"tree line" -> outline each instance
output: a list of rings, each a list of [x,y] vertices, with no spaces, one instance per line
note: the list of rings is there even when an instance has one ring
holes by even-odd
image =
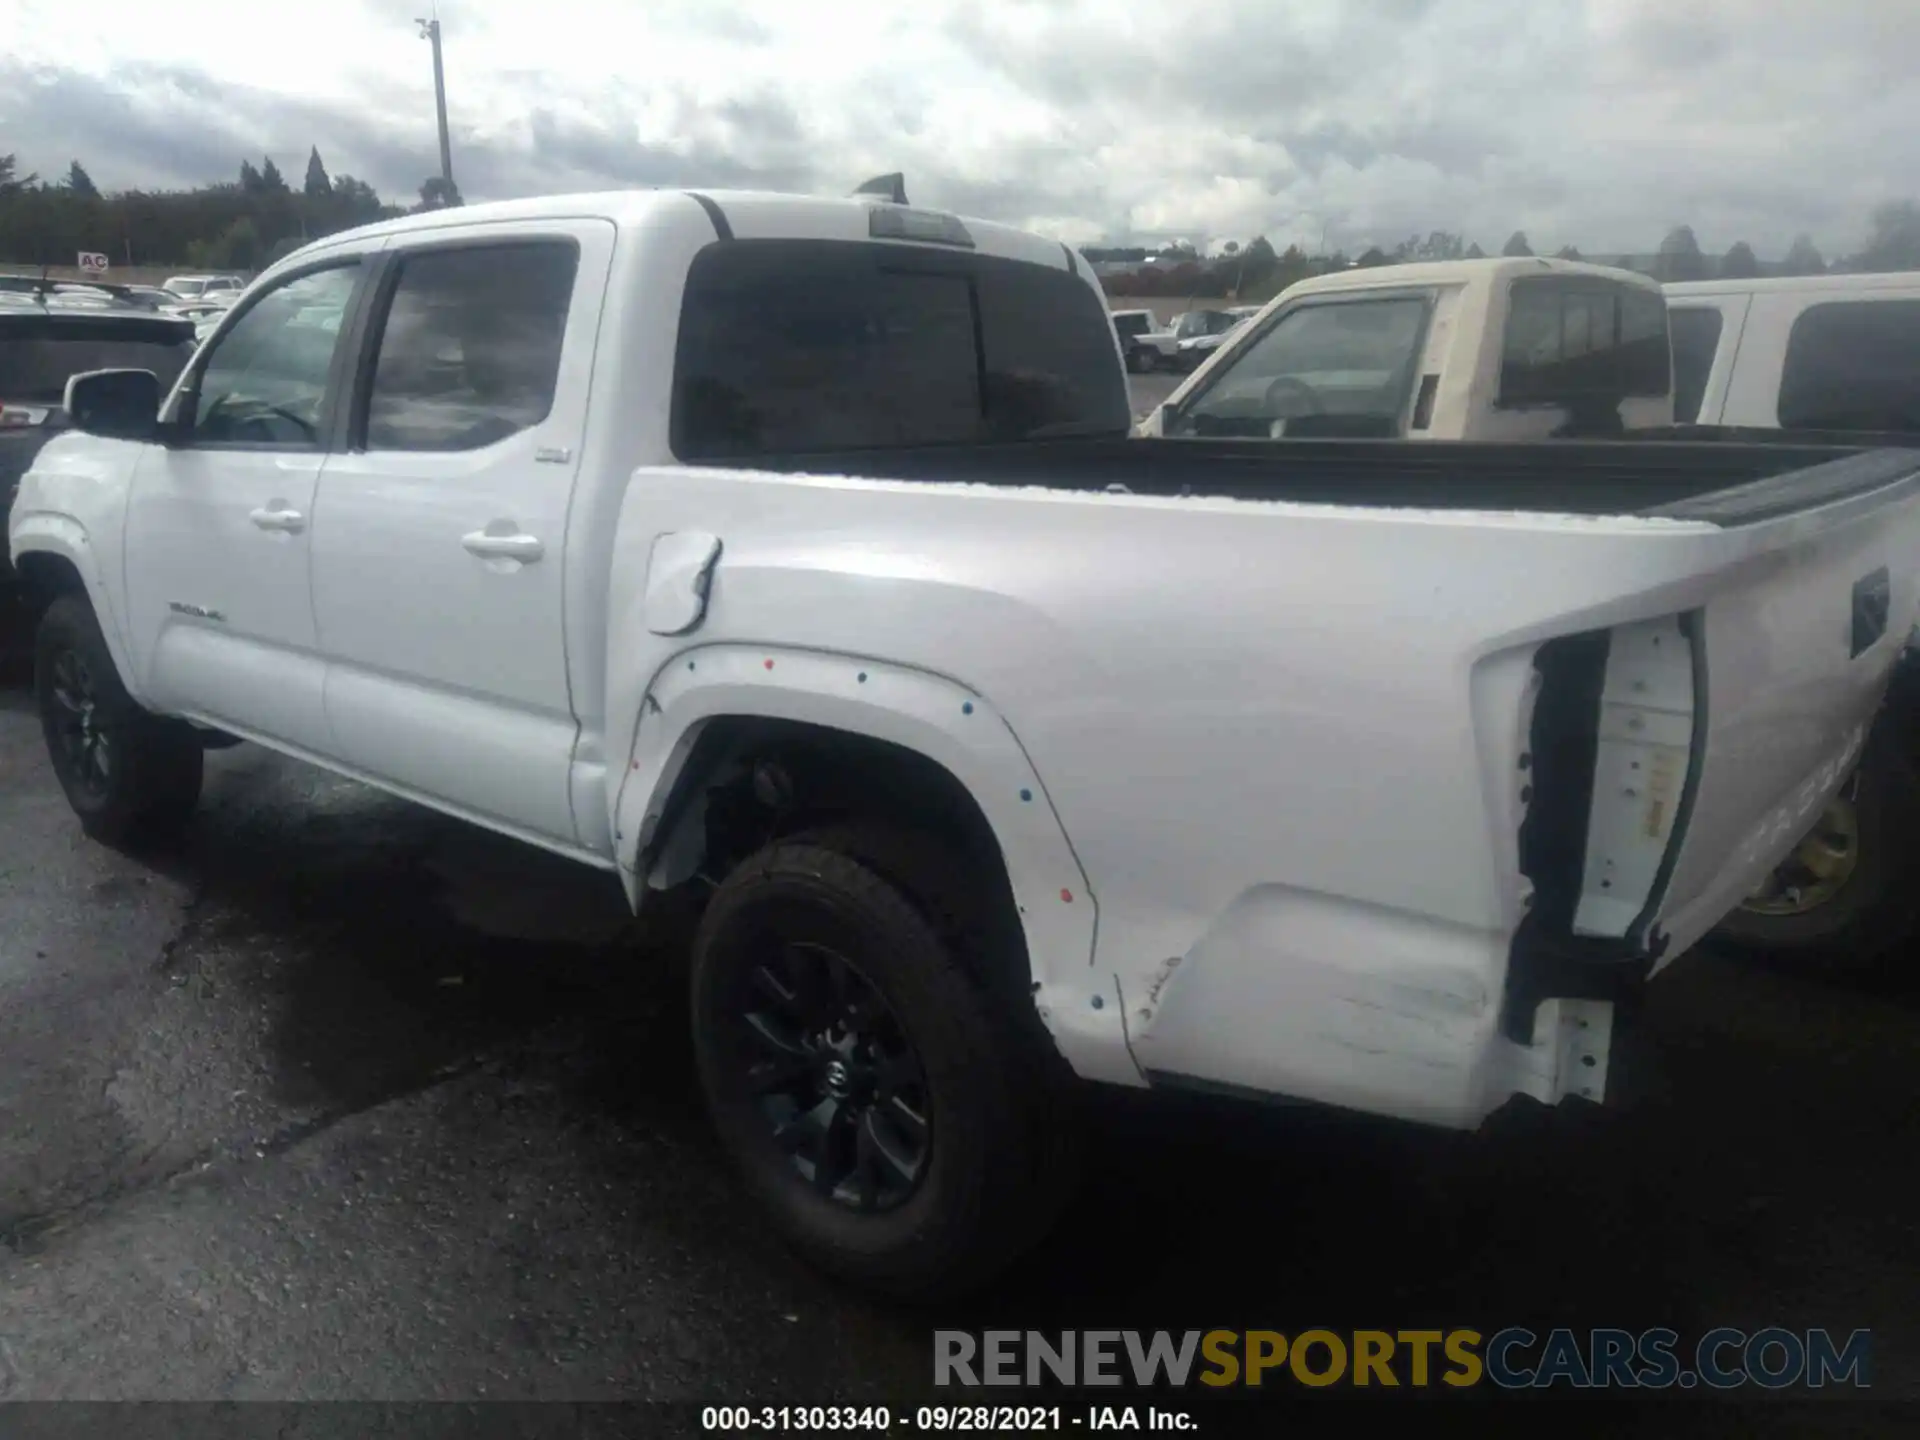
[[[369,183],[348,174],[330,175],[316,146],[309,154],[302,184],[296,190],[270,157],[241,161],[236,180],[188,190],[102,192],[77,158],[61,178],[46,181],[36,174],[20,175],[15,155],[0,153],[0,263],[73,266],[80,251],[105,253],[114,266],[181,265],[199,269],[255,271],[312,239],[380,219],[460,203],[460,196],[436,176],[421,186],[419,204],[407,208],[384,201]]]
[[[1150,268],[1107,275],[1102,279],[1108,293],[1121,296],[1237,299],[1249,303],[1264,301],[1304,277],[1338,269],[1485,257],[1486,251],[1455,233],[1435,230],[1424,236],[1411,236],[1388,249],[1375,245],[1352,259],[1343,253],[1311,257],[1295,245],[1280,253],[1262,236],[1243,246],[1230,241],[1217,256],[1202,258],[1190,244],[1179,243],[1158,247],[1093,247],[1084,252],[1091,262],[1154,263]],[[1829,264],[1808,235],[1797,237],[1781,260],[1765,265],[1747,242],[1737,242],[1718,258],[1704,252],[1692,228],[1683,224],[1670,230],[1651,257],[1650,272],[1662,282],[1837,272],[1861,273],[1920,269],[1920,205],[1904,200],[1883,205],[1872,214],[1866,246]],[[1638,263],[1636,257],[1610,253],[1587,256],[1569,244],[1554,252],[1556,258],[1609,264]],[[1524,231],[1515,231],[1499,252],[1506,256],[1530,256],[1536,253]]]

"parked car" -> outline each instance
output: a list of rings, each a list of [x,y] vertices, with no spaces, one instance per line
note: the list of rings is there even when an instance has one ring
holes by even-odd
[[[1809,437],[1920,446],[1920,273],[1838,275],[1680,283],[1665,286],[1673,340],[1677,418],[1704,426],[1727,427],[1788,439]],[[1859,968],[1906,956],[1920,922],[1920,784],[1915,741],[1920,734],[1920,664],[1910,664],[1896,677],[1892,698],[1860,766],[1787,859],[1723,925],[1723,936],[1752,951],[1830,967]]]
[[[1688,949],[1772,868],[1849,768],[1916,606],[1920,461],[1902,454],[1663,444],[1306,445],[1129,438],[1128,387],[1103,297],[1084,258],[1038,236],[885,201],[637,191],[501,203],[398,219],[317,241],[260,278],[168,393],[149,367],[72,378],[72,431],[43,448],[21,488],[9,544],[39,608],[35,691],[55,773],[87,832],[118,843],[190,822],[208,740],[251,739],[608,871],[638,907],[673,889],[700,899],[689,1007],[697,1070],[725,1152],[777,1229],[823,1266],[887,1291],[945,1292],[985,1282],[1045,1232],[1069,1191],[1079,1080],[1298,1099],[1468,1128],[1511,1099],[1605,1095],[1615,1004]],[[1586,407],[1594,373],[1566,363],[1512,371],[1526,406]],[[1887,602],[1862,624],[1863,586]]]
[[[1163,329],[1149,330],[1133,338],[1131,357],[1135,362],[1134,368],[1143,372],[1184,367],[1185,357],[1182,347],[1197,339],[1231,328],[1225,312],[1211,309],[1188,310],[1175,318]]]
[[[183,300],[197,300],[221,294],[237,294],[245,289],[246,282],[241,276],[230,274],[186,275],[173,276],[163,282],[162,289]]]
[[[1229,311],[1220,309],[1189,310],[1177,318],[1170,330],[1174,337],[1173,368],[1192,371],[1207,359],[1225,336],[1239,325],[1240,320]]]
[[[1152,311],[1143,309],[1111,311],[1113,327],[1128,369],[1135,372],[1143,372],[1153,367],[1146,350],[1132,343],[1139,337],[1158,329],[1158,322]]]
[[[1176,348],[1176,361],[1180,368],[1188,370],[1196,369],[1232,334],[1259,312],[1262,306],[1231,307],[1223,312],[1206,312],[1210,318],[1205,332],[1178,340]]]
[[[1663,298],[1656,282],[1631,272],[1567,261],[1505,257],[1340,271],[1297,282],[1256,313],[1224,329],[1196,372],[1140,424],[1142,435],[1272,438],[1349,437],[1422,440],[1542,440],[1555,437],[1591,438],[1672,424],[1672,371]]]
[[[172,384],[193,351],[191,325],[128,306],[86,307],[44,304],[27,295],[0,295],[0,521],[10,512],[16,485],[44,445],[67,428],[68,419],[62,407],[65,383],[72,374],[90,370],[135,368],[152,371],[161,383]],[[13,578],[10,560],[0,554],[0,588],[11,589]]]

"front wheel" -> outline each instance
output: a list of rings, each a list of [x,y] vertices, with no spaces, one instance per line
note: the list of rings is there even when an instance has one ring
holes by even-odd
[[[53,770],[87,834],[104,843],[116,845],[163,839],[185,826],[197,807],[203,776],[203,757],[198,739],[187,724],[153,715],[139,706],[125,690],[92,608],[84,598],[68,594],[55,600],[40,620],[35,640],[35,685],[38,708]]]
[[[819,1267],[880,1291],[921,1297],[955,1294],[985,1284],[1043,1235],[1065,1197],[1061,1108],[1048,1101],[1060,1083],[1032,1036],[966,961],[966,942],[941,909],[831,834],[777,841],[740,865],[714,893],[695,940],[692,996],[695,1051],[703,1087],[724,1149],[784,1237]]]

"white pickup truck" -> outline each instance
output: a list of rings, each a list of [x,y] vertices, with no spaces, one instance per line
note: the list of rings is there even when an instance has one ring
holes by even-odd
[[[657,191],[466,206],[327,237],[262,275],[168,393],[138,370],[75,376],[65,397],[74,426],[39,452],[12,512],[10,550],[39,603],[36,690],[56,773],[88,831],[121,842],[188,821],[208,740],[249,739],[617,874],[633,903],[680,885],[706,894],[692,962],[695,1055],[723,1145],[780,1230],[820,1263],[876,1287],[922,1292],[982,1283],[1048,1227],[1072,1169],[1071,1074],[1091,1081],[1293,1097],[1463,1128],[1514,1098],[1604,1094],[1613,1002],[1697,942],[1781,857],[1849,768],[1915,610],[1920,477],[1905,456],[1838,454],[1815,466],[1770,450],[1606,443],[1433,446],[1132,439],[1120,348],[1086,262],[1057,242],[889,202]]]

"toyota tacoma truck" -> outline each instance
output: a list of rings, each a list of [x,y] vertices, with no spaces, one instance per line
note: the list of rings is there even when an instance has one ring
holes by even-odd
[[[873,1287],[926,1294],[983,1283],[1044,1233],[1069,1191],[1080,1081],[1293,1098],[1465,1129],[1512,1100],[1605,1096],[1614,1007],[1698,941],[1777,863],[1850,768],[1915,610],[1920,461],[1903,452],[1595,443],[1133,440],[1120,347],[1085,259],[1053,240],[887,201],[659,191],[499,203],[417,215],[316,241],[257,279],[167,393],[148,371],[99,371],[68,383],[69,430],[40,451],[15,504],[9,544],[38,601],[36,696],[55,771],[84,828],[105,842],[150,842],[190,822],[207,744],[251,740],[609,872],[637,908],[672,890],[700,898],[689,1007],[697,1070],[724,1149],[777,1228],[818,1263]]]

